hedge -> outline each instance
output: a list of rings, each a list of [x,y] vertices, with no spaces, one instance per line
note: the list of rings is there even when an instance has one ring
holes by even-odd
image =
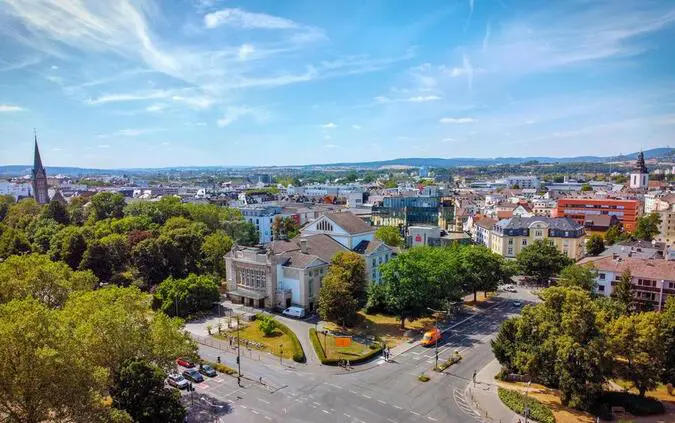
[[[604,404],[609,408],[616,406],[623,407],[626,411],[635,416],[642,416],[657,415],[665,413],[665,406],[659,401],[650,397],[641,397],[638,395],[627,392],[615,392],[603,392],[596,402],[594,408],[600,409]]]
[[[292,358],[294,362],[301,363],[306,363],[306,357],[303,349],[301,344],[296,335],[293,331],[281,322],[277,321],[278,328],[284,333],[289,336],[292,342],[293,350],[293,354]]]
[[[326,357],[323,347],[319,340],[315,328],[309,328],[310,340],[322,364],[327,365],[336,366],[343,359],[330,359]],[[357,364],[365,362],[371,359],[382,352],[383,347],[378,343],[375,348],[371,348],[369,352],[359,357],[352,360],[349,360],[350,364]]]
[[[516,413],[522,415],[524,414],[526,405],[529,409],[528,418],[543,423],[555,423],[555,419],[550,409],[535,399],[530,397],[526,399],[525,395],[517,391],[507,389],[499,387],[498,390],[498,395],[501,401],[509,408]]]

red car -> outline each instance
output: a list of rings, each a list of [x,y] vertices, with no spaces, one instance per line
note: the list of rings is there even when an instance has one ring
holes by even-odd
[[[188,368],[192,368],[196,365],[187,359],[183,358],[178,358],[177,360],[176,358],[176,363],[180,366]]]

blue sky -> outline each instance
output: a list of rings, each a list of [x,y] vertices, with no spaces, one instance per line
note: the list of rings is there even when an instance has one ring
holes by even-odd
[[[26,164],[32,158],[32,128],[37,128],[45,164],[110,168],[188,165],[278,165],[378,160],[400,157],[458,157],[610,155],[669,145],[675,134],[675,1],[640,0],[469,0],[455,1],[341,0],[337,1],[221,0],[0,0],[0,164]]]

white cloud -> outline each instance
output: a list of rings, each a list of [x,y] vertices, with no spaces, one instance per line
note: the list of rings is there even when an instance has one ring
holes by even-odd
[[[22,107],[14,105],[0,104],[0,112],[18,112],[27,110]]]
[[[216,12],[210,13],[204,16],[204,23],[207,28],[215,28],[222,25],[228,25],[236,28],[249,29],[297,29],[299,25],[288,19],[283,18],[261,13],[254,13],[245,11],[239,8],[227,8]]]
[[[329,135],[325,135],[324,138],[326,140],[330,140],[333,138]]]
[[[440,141],[443,143],[453,143],[457,141],[456,139],[449,137],[448,138],[444,138]]]
[[[378,96],[374,98],[375,101],[381,103],[386,103],[391,101],[390,98],[389,98],[385,96]]]
[[[166,129],[156,128],[141,128],[139,129],[124,129],[108,134],[103,134],[97,135],[97,138],[126,137],[134,137],[163,131]]]
[[[336,123],[330,122],[329,123],[323,124],[322,127],[328,129],[332,129],[337,127]]]
[[[248,116],[259,122],[263,122],[269,118],[269,114],[266,110],[245,106],[231,106],[226,109],[223,117],[216,122],[219,127],[226,127],[244,117]]]
[[[164,99],[172,97],[172,91],[156,90],[157,91],[149,91],[134,93],[124,93],[103,95],[96,98],[86,100],[86,103],[90,105],[95,105],[118,102],[140,101],[158,99]]]
[[[440,119],[439,122],[445,124],[460,124],[471,123],[475,122],[475,119],[466,117],[456,118],[446,117]]]
[[[407,101],[414,102],[427,102],[432,101],[441,100],[441,97],[433,95],[429,95],[431,96],[420,96],[410,97]]]
[[[249,44],[244,44],[242,45],[241,45],[238,52],[238,56],[240,60],[244,60],[251,56],[255,51],[255,47],[253,45]]]
[[[360,125],[354,124],[353,126],[352,124],[352,129],[358,130],[362,129],[362,126]]]
[[[55,65],[53,65],[49,68],[53,70],[58,70],[59,68],[59,66]]]
[[[488,46],[491,34],[491,24],[489,21],[486,27],[485,34],[482,43],[482,50],[485,51],[488,49]]]
[[[145,110],[149,112],[158,112],[166,109],[167,107],[167,105],[163,103],[156,103],[146,107],[146,109]]]
[[[100,144],[96,146],[99,148],[104,149],[110,148],[110,145],[108,144]]]
[[[197,109],[208,109],[214,102],[214,100],[206,96],[193,96],[189,97],[183,96],[173,96],[170,98],[174,101],[186,104],[190,107]]]
[[[325,144],[324,147],[328,149],[332,149],[337,148],[340,146],[336,144]]]

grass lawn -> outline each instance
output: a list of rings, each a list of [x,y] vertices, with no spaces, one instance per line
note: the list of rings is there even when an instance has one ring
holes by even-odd
[[[369,347],[363,344],[353,341],[349,347],[335,347],[335,337],[331,335],[325,336],[321,334],[318,334],[319,341],[324,350],[327,359],[344,360],[353,360],[362,356],[371,351]]]
[[[280,356],[280,347],[283,346],[283,357],[291,359],[293,355],[293,348],[291,338],[277,328],[271,336],[267,337],[259,330],[256,321],[241,328],[240,332],[241,344],[242,349],[247,348],[243,340],[247,340],[264,344],[264,348],[260,349],[250,346],[253,349],[269,352],[277,356]],[[232,330],[226,333],[235,339],[232,341],[236,343],[237,331]],[[215,338],[222,339],[227,341],[227,336],[223,335],[214,335]]]
[[[346,332],[350,334],[357,334],[369,336],[373,336],[382,340],[388,346],[392,348],[408,340],[404,333],[408,330],[413,329],[422,331],[431,329],[434,325],[435,320],[432,318],[426,318],[418,319],[412,322],[406,319],[405,329],[400,329],[400,320],[394,316],[381,314],[367,314],[363,311],[359,311],[357,317],[357,322],[353,328],[349,328]],[[333,330],[339,330],[337,325],[328,324],[327,328]]]

